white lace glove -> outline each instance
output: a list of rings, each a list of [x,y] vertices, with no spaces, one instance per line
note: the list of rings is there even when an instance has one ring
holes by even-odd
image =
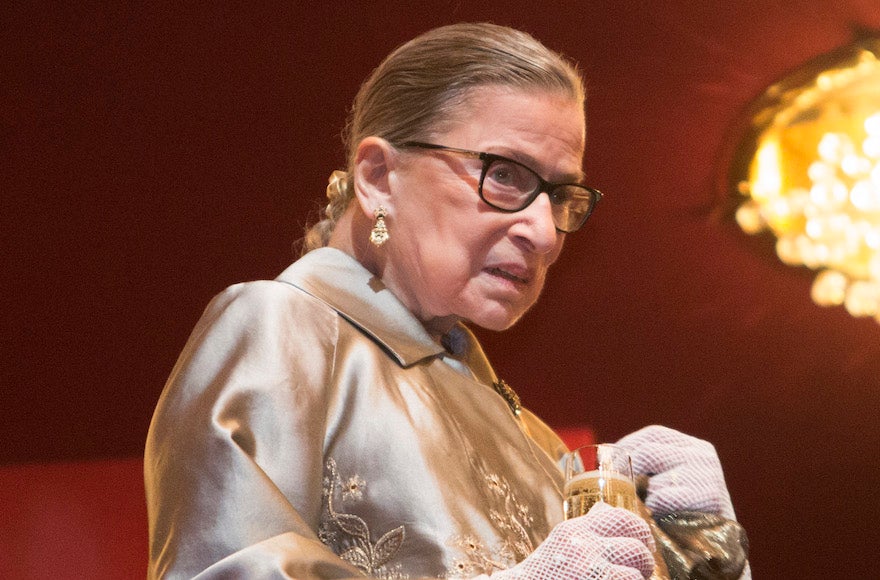
[[[658,517],[672,512],[688,510],[717,514],[730,519],[735,519],[732,503],[725,483],[721,464],[713,445],[707,442],[665,427],[655,425],[644,428],[620,440],[618,444],[627,449],[631,456],[635,475],[647,475],[649,479],[645,504]]]
[[[649,527],[640,517],[628,511],[601,503],[595,505],[586,515],[561,522],[555,526],[547,538],[524,560],[512,568],[494,572],[490,580],[640,580],[650,577],[654,566],[653,555],[654,541]]]

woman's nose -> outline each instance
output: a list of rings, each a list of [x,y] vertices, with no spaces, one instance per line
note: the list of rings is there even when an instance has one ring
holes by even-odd
[[[511,231],[514,235],[524,243],[528,244],[530,251],[543,254],[551,251],[555,248],[561,234],[556,229],[553,218],[552,207],[549,196],[545,193],[540,193],[531,204],[522,210],[513,214],[519,218]]]

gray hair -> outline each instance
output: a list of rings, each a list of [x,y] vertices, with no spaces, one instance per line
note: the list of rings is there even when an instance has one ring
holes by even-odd
[[[585,98],[583,82],[575,64],[549,49],[525,32],[489,23],[461,23],[442,27],[426,32],[396,49],[376,68],[360,88],[348,118],[343,137],[347,152],[347,172],[334,171],[327,189],[328,202],[324,218],[307,230],[303,245],[303,253],[327,244],[337,221],[353,198],[351,178],[357,148],[361,140],[369,136],[377,136],[394,143],[421,139],[434,132],[442,131],[445,123],[453,119],[455,111],[465,102],[469,90],[480,86],[497,85],[526,90],[540,90],[559,93],[581,104]]]

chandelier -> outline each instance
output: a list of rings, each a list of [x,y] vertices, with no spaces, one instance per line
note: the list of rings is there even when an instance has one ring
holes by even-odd
[[[865,37],[848,46],[806,64],[766,90],[749,111],[746,136],[735,149],[729,185],[736,195],[735,220],[746,234],[773,233],[777,257],[785,264],[810,268],[817,272],[811,291],[812,300],[822,306],[843,306],[855,317],[874,316],[880,323],[880,38]]]

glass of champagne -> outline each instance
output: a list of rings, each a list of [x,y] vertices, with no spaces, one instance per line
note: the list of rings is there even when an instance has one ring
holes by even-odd
[[[602,502],[638,513],[636,493],[630,456],[624,448],[611,444],[597,444],[578,448],[564,455],[564,471],[565,475],[564,502],[565,518],[571,518],[586,514],[594,504]]]
[[[626,450],[613,444],[597,444],[578,448],[564,455],[564,471],[565,475],[564,494],[564,509],[566,519],[585,515],[594,504],[601,502],[617,507],[623,508],[645,517],[640,511],[633,474],[631,459]],[[660,550],[654,550],[655,568],[650,580],[670,580],[670,575]]]

